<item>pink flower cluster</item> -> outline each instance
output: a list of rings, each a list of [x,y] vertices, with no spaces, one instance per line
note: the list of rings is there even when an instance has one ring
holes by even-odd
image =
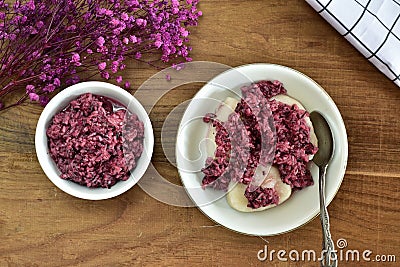
[[[98,74],[105,79],[112,79],[128,88],[131,84],[117,73],[125,69],[127,59],[133,59],[157,67],[167,63],[175,65],[185,61],[191,61],[189,54],[191,47],[187,46],[190,26],[197,26],[198,20],[202,13],[197,8],[199,0],[93,0],[16,0],[12,6],[0,0],[0,107],[5,108],[19,104],[28,99],[39,102],[44,106],[48,101],[48,94],[64,85],[70,85]],[[25,89],[25,93],[17,103],[5,106],[4,97],[22,87]]]

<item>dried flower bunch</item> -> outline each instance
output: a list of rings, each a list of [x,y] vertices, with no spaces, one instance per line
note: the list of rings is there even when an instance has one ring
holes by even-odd
[[[179,1],[175,0],[39,0],[17,1],[11,6],[0,0],[0,110],[20,104],[28,99],[46,105],[49,99],[47,95],[65,84],[70,85],[99,74],[106,79],[114,79],[129,89],[130,81],[125,81],[119,72],[125,68],[127,59],[142,61],[154,66],[164,63],[174,64],[184,61],[191,61],[189,54],[192,48],[187,45],[189,33],[188,27],[197,25],[198,19],[202,14],[197,8],[198,0]],[[9,94],[15,94],[23,87],[25,92],[17,103],[5,105],[4,97]]]

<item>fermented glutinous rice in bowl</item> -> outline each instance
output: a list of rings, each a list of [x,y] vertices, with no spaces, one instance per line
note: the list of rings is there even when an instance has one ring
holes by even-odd
[[[137,115],[128,111],[123,105],[112,99],[102,96],[86,93],[71,101],[68,106],[53,117],[46,132],[48,140],[49,154],[59,169],[61,178],[72,181],[81,185],[94,188],[98,187],[109,188],[121,180],[126,180],[130,177],[130,173],[136,166],[138,160],[143,152],[144,126],[143,122],[138,119]]]

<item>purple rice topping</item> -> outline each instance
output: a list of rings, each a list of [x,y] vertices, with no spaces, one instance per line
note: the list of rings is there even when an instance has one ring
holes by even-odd
[[[121,180],[127,180],[130,175],[130,171],[134,169],[143,151],[144,127],[143,123],[138,119],[137,115],[127,112],[126,108],[112,99],[87,93],[70,102],[68,106],[53,117],[47,130],[48,143],[50,155],[61,173],[60,177],[88,187],[98,187],[109,188]],[[116,108],[115,112],[112,107]]]
[[[288,184],[295,190],[304,188],[313,184],[313,180],[307,166],[309,155],[315,154],[317,150],[310,142],[310,130],[304,118],[309,115],[306,111],[301,110],[295,105],[291,106],[269,99],[279,94],[286,94],[286,90],[280,81],[260,81],[241,88],[242,94],[241,102],[236,106],[235,112],[231,114],[226,122],[221,122],[217,119],[215,114],[209,113],[202,119],[207,123],[211,122],[216,129],[215,141],[217,145],[214,158],[208,158],[202,171],[205,175],[202,181],[203,188],[210,187],[219,190],[227,190],[230,181],[236,181],[248,185],[251,181],[258,164],[265,165],[270,162],[278,167],[282,181]],[[254,191],[250,191],[248,186],[244,194],[249,201],[248,207],[257,208],[279,203],[279,196],[274,188],[258,188]],[[275,153],[272,152],[276,141]]]

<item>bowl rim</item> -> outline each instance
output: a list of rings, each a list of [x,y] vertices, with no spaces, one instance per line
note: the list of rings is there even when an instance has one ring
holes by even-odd
[[[57,187],[64,192],[75,197],[88,200],[102,200],[112,198],[122,194],[132,188],[144,175],[150,163],[154,148],[154,132],[150,118],[143,106],[132,94],[118,86],[110,83],[98,81],[88,81],[75,84],[67,87],[54,96],[44,108],[40,116],[36,126],[35,139],[35,148],[37,157],[40,165],[47,178]],[[82,188],[74,189],[72,184],[68,186],[69,183],[77,184],[71,181],[61,179],[57,173],[55,165],[48,162],[49,157],[51,161],[53,161],[48,154],[48,149],[46,132],[47,128],[46,125],[54,115],[65,107],[58,105],[66,98],[71,98],[70,101],[84,94],[97,89],[105,89],[109,92],[108,97],[113,98],[112,95],[118,95],[122,98],[126,99],[128,104],[125,106],[129,109],[135,108],[135,112],[145,125],[144,134],[144,150],[140,158],[144,158],[140,168],[135,167],[135,178],[132,174],[127,181],[119,181],[119,183],[127,183],[117,188],[111,187],[110,189],[104,188],[90,188],[79,185]],[[103,95],[100,93],[92,93],[98,95]]]

